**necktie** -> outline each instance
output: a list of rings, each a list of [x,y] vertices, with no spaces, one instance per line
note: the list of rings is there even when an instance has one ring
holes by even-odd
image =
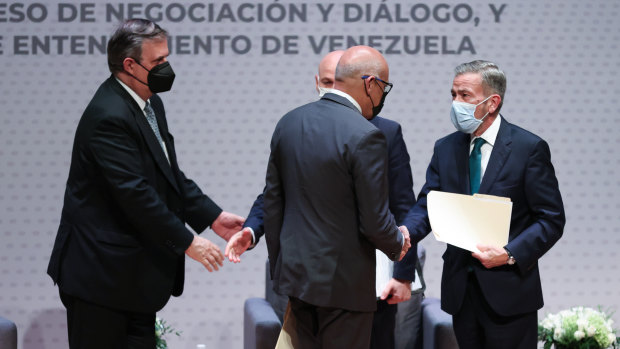
[[[146,114],[146,118],[154,133],[161,147],[165,154],[166,154],[166,150],[164,148],[164,143],[161,135],[159,130],[155,114],[149,102],[147,102],[145,107],[144,110]]]
[[[485,140],[481,138],[476,138],[474,141],[474,146],[469,158],[470,182],[471,194],[478,193],[481,181],[481,147],[485,142]]]

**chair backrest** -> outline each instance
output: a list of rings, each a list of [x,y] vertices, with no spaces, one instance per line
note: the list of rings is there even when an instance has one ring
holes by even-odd
[[[0,316],[0,348],[5,349],[17,349],[17,328],[15,324],[11,321],[7,319]]]
[[[280,295],[276,293],[273,289],[273,283],[270,274],[270,268],[269,261],[267,258],[265,266],[265,299],[270,303],[281,322],[283,321],[283,317],[288,303],[288,297],[284,295]],[[418,258],[421,268],[425,267],[424,266],[426,255],[426,250],[422,245],[418,244],[417,250]],[[423,281],[423,275],[419,272],[418,274]],[[425,285],[422,280],[422,285],[426,286]],[[424,289],[421,290],[423,293]]]

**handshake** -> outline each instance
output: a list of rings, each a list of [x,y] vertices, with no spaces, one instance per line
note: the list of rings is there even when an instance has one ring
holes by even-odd
[[[207,239],[199,236],[195,236],[192,242],[185,252],[188,256],[204,265],[209,272],[216,271],[223,265],[224,256],[219,247]],[[237,232],[241,233],[245,220],[243,217],[227,212],[222,212],[211,225],[211,229],[218,235],[229,242],[230,246],[231,237],[236,236]]]
[[[222,266],[225,255],[232,262],[237,263],[241,261],[240,257],[251,245],[253,241],[253,237],[250,227],[242,228],[245,221],[243,217],[227,212],[222,212],[210,226],[219,236],[228,241],[224,256],[218,246],[207,239],[195,235],[191,244],[185,252],[188,256],[204,265],[209,272],[216,271]],[[399,228],[404,240],[398,261],[401,261],[411,246],[410,236],[408,230],[405,226],[400,226]]]
[[[404,240],[401,251],[398,261],[401,261],[411,247],[411,244],[410,235],[406,226],[405,227],[404,225],[399,227],[399,229],[402,235]]]

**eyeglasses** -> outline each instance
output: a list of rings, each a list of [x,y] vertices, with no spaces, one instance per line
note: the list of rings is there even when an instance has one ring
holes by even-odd
[[[384,89],[384,93],[386,93],[386,94],[390,92],[393,86],[393,83],[390,83],[382,80],[375,76],[375,80],[381,82],[385,84]],[[373,75],[363,75],[361,78],[364,80],[371,77]]]

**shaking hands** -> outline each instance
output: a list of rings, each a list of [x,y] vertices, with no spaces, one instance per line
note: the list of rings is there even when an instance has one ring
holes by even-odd
[[[399,227],[399,229],[403,235],[404,241],[400,255],[398,261],[401,261],[408,251],[411,246],[410,236],[407,228],[404,225]]]
[[[188,256],[204,265],[206,269],[210,272],[219,270],[223,265],[224,256],[219,247],[207,239],[195,235],[192,243],[185,252]],[[228,212],[223,211],[211,225],[211,229],[219,236],[228,241],[238,232],[242,229],[245,218]],[[238,255],[236,258],[239,261]],[[251,233],[250,240],[251,242]]]

